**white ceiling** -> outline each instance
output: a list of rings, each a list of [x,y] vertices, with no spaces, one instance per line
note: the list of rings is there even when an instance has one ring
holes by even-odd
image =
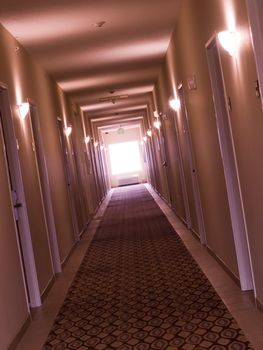
[[[0,21],[23,46],[36,57],[64,90],[92,117],[123,112],[145,108],[159,71],[161,62],[166,52],[175,23],[178,11],[180,0],[44,0],[0,0]],[[99,103],[99,97],[119,95],[128,94],[130,98],[120,101]],[[100,28],[95,25],[100,21],[107,22]]]

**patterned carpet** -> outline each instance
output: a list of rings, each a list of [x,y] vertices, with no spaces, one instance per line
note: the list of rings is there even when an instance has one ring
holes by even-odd
[[[170,350],[182,349],[189,350],[219,350],[228,349],[235,350],[252,349],[241,330],[174,230],[144,186],[136,185],[115,190],[100,226],[64,301],[43,349],[57,349],[140,350],[165,349]]]

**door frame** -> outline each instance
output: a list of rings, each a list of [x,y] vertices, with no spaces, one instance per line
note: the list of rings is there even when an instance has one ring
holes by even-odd
[[[58,243],[54,217],[54,214],[52,202],[48,173],[43,143],[41,135],[40,125],[39,120],[38,113],[36,105],[32,100],[28,100],[29,106],[30,127],[34,142],[35,153],[37,166],[39,174],[41,191],[44,210],[45,210],[45,216],[49,241],[49,244],[52,260],[53,271],[56,273],[61,273],[62,269],[61,264]]]
[[[27,290],[28,304],[32,307],[38,307],[42,304],[39,286],[35,260],[29,223],[26,203],[19,157],[18,150],[19,146],[16,138],[12,115],[9,102],[8,87],[4,84],[0,83],[0,101],[2,108],[2,124],[5,134],[6,150],[8,155],[10,172],[17,196],[18,201],[21,205],[17,208],[18,216],[17,224],[18,226],[19,234],[21,245],[21,254],[23,257],[25,278],[27,285]]]
[[[73,231],[74,237],[76,242],[80,240],[79,235],[78,223],[76,213],[74,194],[72,193],[72,189],[71,185],[72,181],[72,176],[69,162],[68,157],[68,151],[65,140],[65,136],[63,126],[63,120],[59,117],[57,117],[57,122],[60,140],[61,148],[63,159],[64,167],[66,178],[68,193],[69,204],[70,208],[71,216],[73,227]]]
[[[177,115],[175,111],[172,111],[173,115],[173,119],[175,130],[175,140],[176,148],[175,152],[177,153],[178,157],[179,177],[181,185],[182,192],[185,211],[185,216],[187,216],[183,220],[186,224],[188,229],[191,229],[192,225],[191,220],[190,210],[186,184],[184,170],[183,164],[182,153],[180,144],[179,139],[179,135],[177,123]]]
[[[197,220],[199,235],[201,244],[206,245],[207,243],[205,227],[200,193],[198,179],[197,174],[196,163],[194,157],[193,150],[193,146],[191,136],[189,123],[187,110],[185,101],[185,97],[182,82],[178,87],[177,92],[178,90],[178,96],[180,100],[181,107],[180,108],[181,114],[183,121],[183,125],[186,130],[185,136],[186,138],[186,145],[187,149],[189,166],[191,175],[191,180],[193,192],[195,208]]]
[[[253,46],[257,72],[259,84],[261,99],[262,107],[263,109],[263,63],[262,65],[263,59],[263,22],[261,17],[260,19],[260,13],[262,17],[263,5],[262,0],[246,0],[248,13],[249,21],[252,37]]]
[[[239,177],[233,137],[230,118],[225,85],[219,49],[219,44],[216,34],[206,43],[206,49],[210,79],[213,97],[218,136],[226,186],[228,200],[231,220],[238,267],[240,282],[242,290],[250,290],[254,289],[254,280],[247,233],[247,228]]]

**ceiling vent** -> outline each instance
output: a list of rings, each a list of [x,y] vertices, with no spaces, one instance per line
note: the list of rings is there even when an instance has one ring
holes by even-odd
[[[129,97],[128,94],[123,94],[125,95],[118,95],[114,96],[106,97],[99,98],[99,102],[113,102],[111,103],[115,104],[117,100],[127,99]]]
[[[94,27],[100,28],[104,26],[106,23],[106,21],[100,21],[90,24]]]

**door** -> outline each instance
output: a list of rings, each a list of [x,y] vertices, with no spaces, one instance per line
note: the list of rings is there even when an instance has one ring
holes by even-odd
[[[70,163],[67,145],[66,144],[65,137],[62,120],[58,117],[58,126],[60,137],[61,146],[63,155],[64,162],[65,172],[67,179],[68,189],[69,201],[71,213],[74,232],[75,240],[78,241],[79,237],[80,229],[76,211],[76,204],[75,202],[76,198],[74,193],[73,182],[73,176]]]
[[[44,204],[47,224],[49,237],[49,242],[51,253],[53,269],[55,273],[60,273],[62,269],[61,268],[60,258],[57,237],[55,224],[52,203],[48,175],[41,134],[40,129],[37,110],[36,106],[30,101],[29,108],[29,112],[31,125],[31,129],[35,147],[36,153],[36,159],[38,166],[39,173]]]
[[[202,210],[197,174],[190,132],[188,121],[183,88],[181,84],[178,90],[178,96],[180,100],[181,106],[180,110],[178,111],[176,121],[180,146],[181,151],[186,185],[191,219],[191,228],[199,237],[202,244],[206,243],[205,229]]]
[[[228,199],[235,247],[237,259],[240,281],[242,290],[249,290],[253,289],[253,282],[247,237],[247,232],[246,223],[244,215],[242,199],[238,172],[233,141],[229,114],[226,101],[223,75],[221,65],[216,38],[213,38],[207,45],[207,54],[210,78],[213,95],[216,119],[217,129],[224,172]]]
[[[170,204],[173,210],[177,211],[176,210],[175,194],[174,179],[171,168],[171,164],[172,160],[170,156],[169,155],[169,148],[167,142],[167,136],[168,130],[170,126],[170,122],[169,117],[165,115],[166,116],[162,118],[162,126],[160,130],[161,142],[161,147],[162,151],[161,151],[163,162],[163,166],[164,166],[167,179],[168,188]]]
[[[174,111],[172,111],[168,118],[164,122],[164,126],[165,134],[171,136],[166,140],[169,140],[169,144],[167,141],[167,154],[169,161],[170,172],[169,176],[174,193],[174,209],[177,215],[186,223],[188,228],[191,228],[191,221],[190,212],[185,181],[185,177],[183,171],[183,167],[182,158],[178,141],[178,137],[177,132],[175,121],[176,116]]]
[[[159,169],[159,173],[160,177],[159,179],[162,190],[161,191],[162,197],[170,206],[171,202],[170,191],[169,186],[167,170],[167,158],[165,141],[163,132],[162,128],[163,128],[163,119],[162,122],[160,128],[157,130],[155,139],[157,143],[157,147],[158,151],[157,156],[158,154],[158,160],[160,165]]]
[[[72,175],[73,182],[74,188],[75,203],[76,207],[76,213],[78,222],[79,230],[79,237],[83,234],[88,220],[86,220],[88,211],[85,208],[85,203],[84,194],[82,190],[83,186],[81,176],[80,166],[78,156],[76,150],[76,148],[71,135],[67,139],[68,151],[68,159]]]
[[[8,165],[12,195],[14,212],[18,231],[18,235],[26,285],[27,289],[28,302],[31,307],[37,307],[41,305],[40,291],[36,267],[36,263],[33,248],[29,222],[26,203],[18,152],[18,147],[11,115],[7,88],[3,87],[0,87],[0,117],[2,136],[5,145],[6,155]]]
[[[247,7],[253,43],[253,47],[255,56],[256,66],[259,80],[258,84],[259,84],[258,88],[259,88],[258,94],[260,95],[261,99],[262,107],[263,105],[263,63],[262,65],[263,59],[263,4],[262,0],[246,0]]]

